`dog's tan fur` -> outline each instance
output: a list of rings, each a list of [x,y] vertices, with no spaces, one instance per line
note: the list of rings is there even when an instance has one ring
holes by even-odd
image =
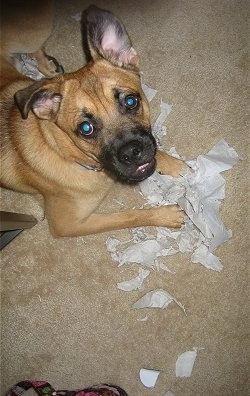
[[[134,210],[104,215],[94,213],[116,181],[106,172],[86,169],[85,164],[94,168],[99,166],[100,145],[98,140],[80,139],[75,133],[75,128],[83,108],[87,107],[88,111],[100,117],[105,131],[104,141],[110,139],[117,134],[117,130],[126,127],[127,119],[121,116],[114,101],[113,89],[118,86],[129,92],[139,92],[141,99],[141,107],[132,120],[146,127],[150,127],[150,117],[148,104],[141,87],[139,73],[136,64],[138,60],[133,48],[130,52],[130,67],[118,67],[113,61],[102,56],[91,48],[92,60],[83,68],[73,73],[67,73],[36,83],[16,72],[8,62],[8,57],[13,51],[13,42],[18,51],[36,53],[41,50],[42,42],[49,34],[51,27],[51,17],[46,17],[43,23],[35,24],[42,29],[36,35],[23,31],[23,36],[29,34],[29,42],[36,38],[27,48],[19,47],[14,38],[19,37],[15,29],[8,27],[3,38],[4,50],[1,54],[1,117],[2,121],[1,132],[1,185],[6,188],[28,193],[39,193],[43,195],[46,214],[53,236],[74,236],[90,234],[129,227],[150,226],[180,227],[184,218],[184,214],[177,205],[166,206],[144,210]],[[174,176],[179,176],[185,168],[184,163],[157,150],[156,157],[158,171]],[[36,103],[33,107],[29,102],[41,89],[51,94],[45,104]],[[15,94],[18,107],[13,100]],[[40,17],[45,14],[40,12]]]

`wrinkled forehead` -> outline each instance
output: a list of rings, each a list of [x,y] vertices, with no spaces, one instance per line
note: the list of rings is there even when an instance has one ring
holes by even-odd
[[[143,101],[143,107],[146,112],[148,105],[141,87],[141,82],[139,73],[113,66],[106,62],[100,61],[87,66],[75,73],[72,73],[66,82],[65,89],[71,94],[66,97],[70,97],[69,106],[76,106],[79,112],[83,108],[94,115],[101,114],[105,117],[105,113],[110,118],[115,117],[118,111],[117,102],[117,98],[121,93],[127,95],[134,93],[140,96]]]
[[[101,82],[103,85],[108,84],[115,86],[115,85],[119,85],[132,91],[137,89],[141,89],[140,79],[139,72],[138,73],[134,71],[114,66],[108,62],[101,60],[103,61],[96,62],[90,65],[88,69],[89,71],[88,75],[90,79],[94,79],[96,83]]]
[[[125,93],[136,93],[143,97],[144,95],[141,86],[140,76],[135,72],[117,67],[115,67],[106,62],[97,62],[84,68],[70,77],[71,84],[71,88],[74,94],[78,96],[80,95],[87,96],[93,100],[104,96],[108,99],[112,100],[116,91],[121,91]]]

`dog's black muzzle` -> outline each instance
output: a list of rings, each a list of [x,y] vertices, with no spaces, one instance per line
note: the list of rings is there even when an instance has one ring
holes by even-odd
[[[102,153],[102,163],[105,169],[120,181],[130,183],[142,181],[151,175],[155,170],[156,160],[155,162],[156,146],[156,142],[150,131],[143,129],[136,128],[135,131],[131,130],[116,137],[105,146]]]

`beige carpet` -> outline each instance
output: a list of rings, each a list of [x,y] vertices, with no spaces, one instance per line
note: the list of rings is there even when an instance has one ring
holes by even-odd
[[[226,180],[226,198],[221,207],[221,214],[225,225],[233,230],[233,237],[216,251],[225,268],[220,272],[211,271],[191,262],[189,254],[178,254],[164,261],[177,274],[153,272],[145,281],[144,290],[127,293],[117,289],[116,283],[137,275],[137,266],[119,269],[106,250],[105,241],[111,234],[121,239],[129,239],[129,230],[88,237],[54,239],[51,236],[38,198],[2,190],[2,209],[32,214],[39,220],[37,226],[19,236],[2,251],[1,261],[2,295],[2,343],[1,394],[17,381],[25,379],[45,379],[56,388],[79,388],[104,381],[116,383],[125,388],[130,396],[161,396],[170,389],[176,396],[244,396],[248,394],[247,335],[249,328],[249,302],[247,290],[249,286],[249,274],[247,266],[249,232],[247,193],[249,170],[246,159],[223,175]],[[94,4],[109,9],[122,19],[140,56],[144,82],[159,91],[151,103],[152,123],[157,118],[161,99],[174,105],[166,124],[169,132],[165,140],[166,149],[174,145],[179,153],[191,159],[207,151],[223,137],[235,149],[240,156],[246,158],[248,138],[247,107],[247,22],[248,0],[132,1],[103,1]],[[84,57],[82,53],[79,22],[71,17],[89,5],[89,1],[58,1],[53,33],[46,46],[47,52],[56,57],[64,66],[66,71],[71,71],[84,65]],[[175,303],[164,310],[133,311],[132,304],[146,292],[158,288],[164,288],[186,306],[187,317]],[[103,210],[110,211],[116,208],[113,198],[124,201],[127,207],[141,206],[142,201],[138,189],[118,186],[103,204]],[[175,363],[178,355],[194,347],[203,348],[198,354],[191,378],[175,378]],[[139,380],[139,371],[142,367],[161,371],[154,390],[145,388]],[[147,316],[148,321],[138,321]]]

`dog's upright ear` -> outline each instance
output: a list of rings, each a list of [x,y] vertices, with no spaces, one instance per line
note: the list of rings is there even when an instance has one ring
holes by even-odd
[[[51,83],[47,81],[37,82],[23,89],[16,92],[14,96],[15,102],[21,113],[23,119],[27,119],[30,109],[40,119],[54,120],[57,114],[60,107],[62,96],[59,91],[59,83]]]
[[[91,57],[94,61],[103,58],[107,60],[116,66],[138,70],[139,59],[124,26],[111,12],[104,10],[92,5],[82,13],[82,27],[83,41],[85,36],[87,39],[88,47]]]

